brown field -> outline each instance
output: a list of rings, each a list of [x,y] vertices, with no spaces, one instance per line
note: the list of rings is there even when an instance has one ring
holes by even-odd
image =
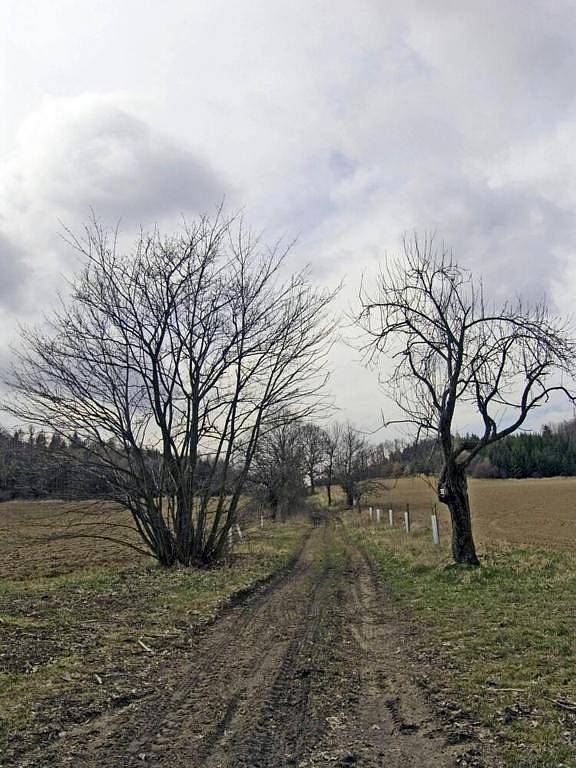
[[[105,539],[95,540],[86,536],[93,534],[122,538],[138,546],[134,532],[125,527],[131,525],[129,516],[110,505],[59,501],[16,501],[0,504],[0,578],[15,580],[56,576],[82,569],[93,569],[108,565],[124,568],[146,560],[144,555]],[[505,543],[576,550],[576,478],[546,478],[518,480],[470,480],[470,493],[476,536],[480,544]],[[429,520],[430,509],[435,500],[434,478],[412,477],[392,482],[372,481],[361,503],[382,507],[384,525],[388,521],[387,509],[393,507],[398,525],[406,505],[410,504],[413,523],[416,528],[430,525]],[[446,533],[449,525],[445,507],[438,505],[442,527]]]
[[[119,538],[138,545],[135,533],[129,529],[130,519],[128,514],[103,503],[50,501],[14,501],[0,504],[0,579],[22,580],[56,576],[73,572],[79,569],[91,569],[113,564],[121,568],[143,559],[145,555],[103,538],[93,539],[90,534]]]
[[[20,500],[0,504],[0,579],[21,580],[60,576],[80,570],[92,570],[112,565],[121,570],[153,560],[143,551],[138,551],[142,545],[133,525],[130,514],[113,504],[99,501],[62,501],[54,500],[38,501]],[[120,540],[136,548],[131,548],[110,539]],[[245,513],[240,509],[241,521]]]
[[[505,543],[576,550],[576,478],[544,478],[516,480],[470,480],[470,497],[476,536],[479,544]],[[413,520],[416,527],[429,526],[430,509],[435,500],[435,478],[412,477],[399,479],[396,483],[375,481],[362,500],[362,504],[380,506],[384,511],[391,507],[396,510],[396,518],[399,524],[406,503],[410,504]],[[442,527],[448,531],[448,519],[446,507],[438,504]],[[386,510],[384,522],[388,519]]]

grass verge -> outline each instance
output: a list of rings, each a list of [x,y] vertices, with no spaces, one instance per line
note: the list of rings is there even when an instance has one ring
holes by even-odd
[[[377,562],[383,581],[391,596],[409,609],[423,626],[423,641],[431,660],[435,686],[456,696],[468,712],[490,729],[507,768],[572,768],[576,763],[576,557],[573,553],[492,545],[481,553],[482,567],[474,570],[452,567],[447,544],[437,547],[430,542],[430,531],[423,530],[408,536],[396,528],[355,526],[350,534]]]
[[[202,624],[210,620],[234,597],[264,581],[285,567],[296,552],[309,525],[301,520],[253,529],[236,548],[229,566],[203,571],[180,568],[166,570],[140,559],[131,566],[113,564],[54,576],[15,581],[0,579],[0,755],[3,750],[8,764],[17,764],[18,755],[35,743],[56,739],[67,730],[148,694],[161,682],[161,666],[186,658],[194,634]]]

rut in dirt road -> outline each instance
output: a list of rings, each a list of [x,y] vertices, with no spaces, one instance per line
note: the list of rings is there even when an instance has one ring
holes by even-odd
[[[470,744],[454,745],[404,665],[398,652],[409,639],[396,610],[380,592],[371,563],[349,542],[344,528],[314,529],[294,567],[275,585],[256,594],[233,609],[197,637],[189,661],[177,667],[166,667],[152,696],[75,729],[55,745],[21,759],[22,768],[47,768],[58,766],[133,768],[145,766],[156,768],[277,768],[354,765],[387,768],[473,766],[485,765]]]

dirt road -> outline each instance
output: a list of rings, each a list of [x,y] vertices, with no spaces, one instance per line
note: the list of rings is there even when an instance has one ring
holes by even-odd
[[[485,766],[471,735],[455,733],[432,708],[422,690],[412,678],[411,666],[404,661],[404,651],[410,644],[410,624],[387,599],[378,584],[371,563],[350,543],[343,527],[314,529],[293,568],[274,584],[253,594],[197,636],[187,661],[165,666],[153,695],[71,730],[49,747],[22,757],[19,764],[23,768],[61,766],[112,768],[160,767],[183,768],[276,768],[353,765],[390,768],[468,766]]]

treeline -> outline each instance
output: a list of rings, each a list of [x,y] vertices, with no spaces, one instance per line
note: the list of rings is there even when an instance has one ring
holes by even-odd
[[[56,434],[50,435],[30,428],[26,433],[19,429],[11,433],[0,427],[0,500],[55,498],[61,499],[118,498],[118,474],[130,461],[130,456],[112,439],[104,449],[100,444],[92,445],[75,434],[69,441]],[[150,448],[142,451],[142,456],[148,475],[147,484],[153,489],[158,486],[161,458],[157,450]],[[209,460],[200,456],[197,463],[196,473],[198,485],[202,486],[211,468]],[[217,481],[220,475],[218,466],[215,474]]]
[[[83,442],[76,436],[67,442],[57,435],[47,436],[44,432],[31,429],[25,434],[21,429],[10,433],[0,428],[0,501],[18,498],[92,498],[104,495],[108,487],[105,477],[99,476],[87,470],[89,455]]]
[[[284,517],[300,507],[304,497],[315,493],[319,486],[324,486],[331,501],[336,486],[341,489],[349,506],[358,501],[361,495],[360,481],[401,471],[401,465],[391,457],[393,444],[370,445],[354,425],[335,423],[325,428],[311,423],[291,422],[289,416],[286,422],[267,432],[261,438],[248,480],[247,490],[277,517]],[[31,429],[27,432],[17,430],[11,433],[0,428],[0,500],[55,498],[68,499],[114,497],[116,481],[110,468],[112,464],[118,469],[129,459],[112,440],[103,452],[102,446],[90,445],[76,435],[70,440]],[[150,449],[145,452],[149,486],[156,487],[162,459],[156,450]],[[203,490],[212,469],[209,457],[200,457],[197,463],[194,482],[198,490]],[[229,475],[233,479],[238,470],[232,465]],[[220,487],[220,473],[216,471],[216,487]]]
[[[576,420],[571,420],[555,427],[545,426],[540,433],[527,433],[510,436],[489,447],[472,470],[475,477],[512,478],[567,476],[576,476]]]
[[[540,432],[523,433],[509,436],[487,447],[469,466],[469,475],[479,478],[517,478],[565,476],[576,476],[576,418],[553,426],[545,425]],[[386,460],[377,467],[381,476],[425,474],[438,475],[442,466],[442,456],[436,441],[430,439],[404,445],[388,452]],[[463,437],[469,443],[479,439],[472,434],[468,434]]]
[[[276,515],[284,516],[300,505],[303,498],[322,486],[332,498],[334,487],[340,488],[349,506],[359,500],[362,492],[361,481],[419,474],[437,475],[441,468],[441,457],[436,441],[431,439],[408,443],[398,440],[371,444],[350,424],[334,424],[324,428],[311,424],[285,424],[264,436],[258,449],[249,479],[249,491]],[[107,497],[111,492],[111,480],[103,463],[95,469],[94,451],[76,435],[67,442],[57,435],[48,436],[43,432],[17,430],[11,433],[0,428],[0,501],[15,499],[61,498],[66,499]],[[576,419],[552,427],[546,426],[538,433],[526,433],[510,436],[489,447],[471,464],[469,473],[476,478],[517,478],[563,476],[576,476]],[[208,459],[199,461],[197,481],[202,484],[202,475],[210,472]],[[156,452],[150,450],[148,459],[153,483]],[[466,440],[474,440],[474,435],[466,435]],[[111,444],[110,450],[119,450]]]

